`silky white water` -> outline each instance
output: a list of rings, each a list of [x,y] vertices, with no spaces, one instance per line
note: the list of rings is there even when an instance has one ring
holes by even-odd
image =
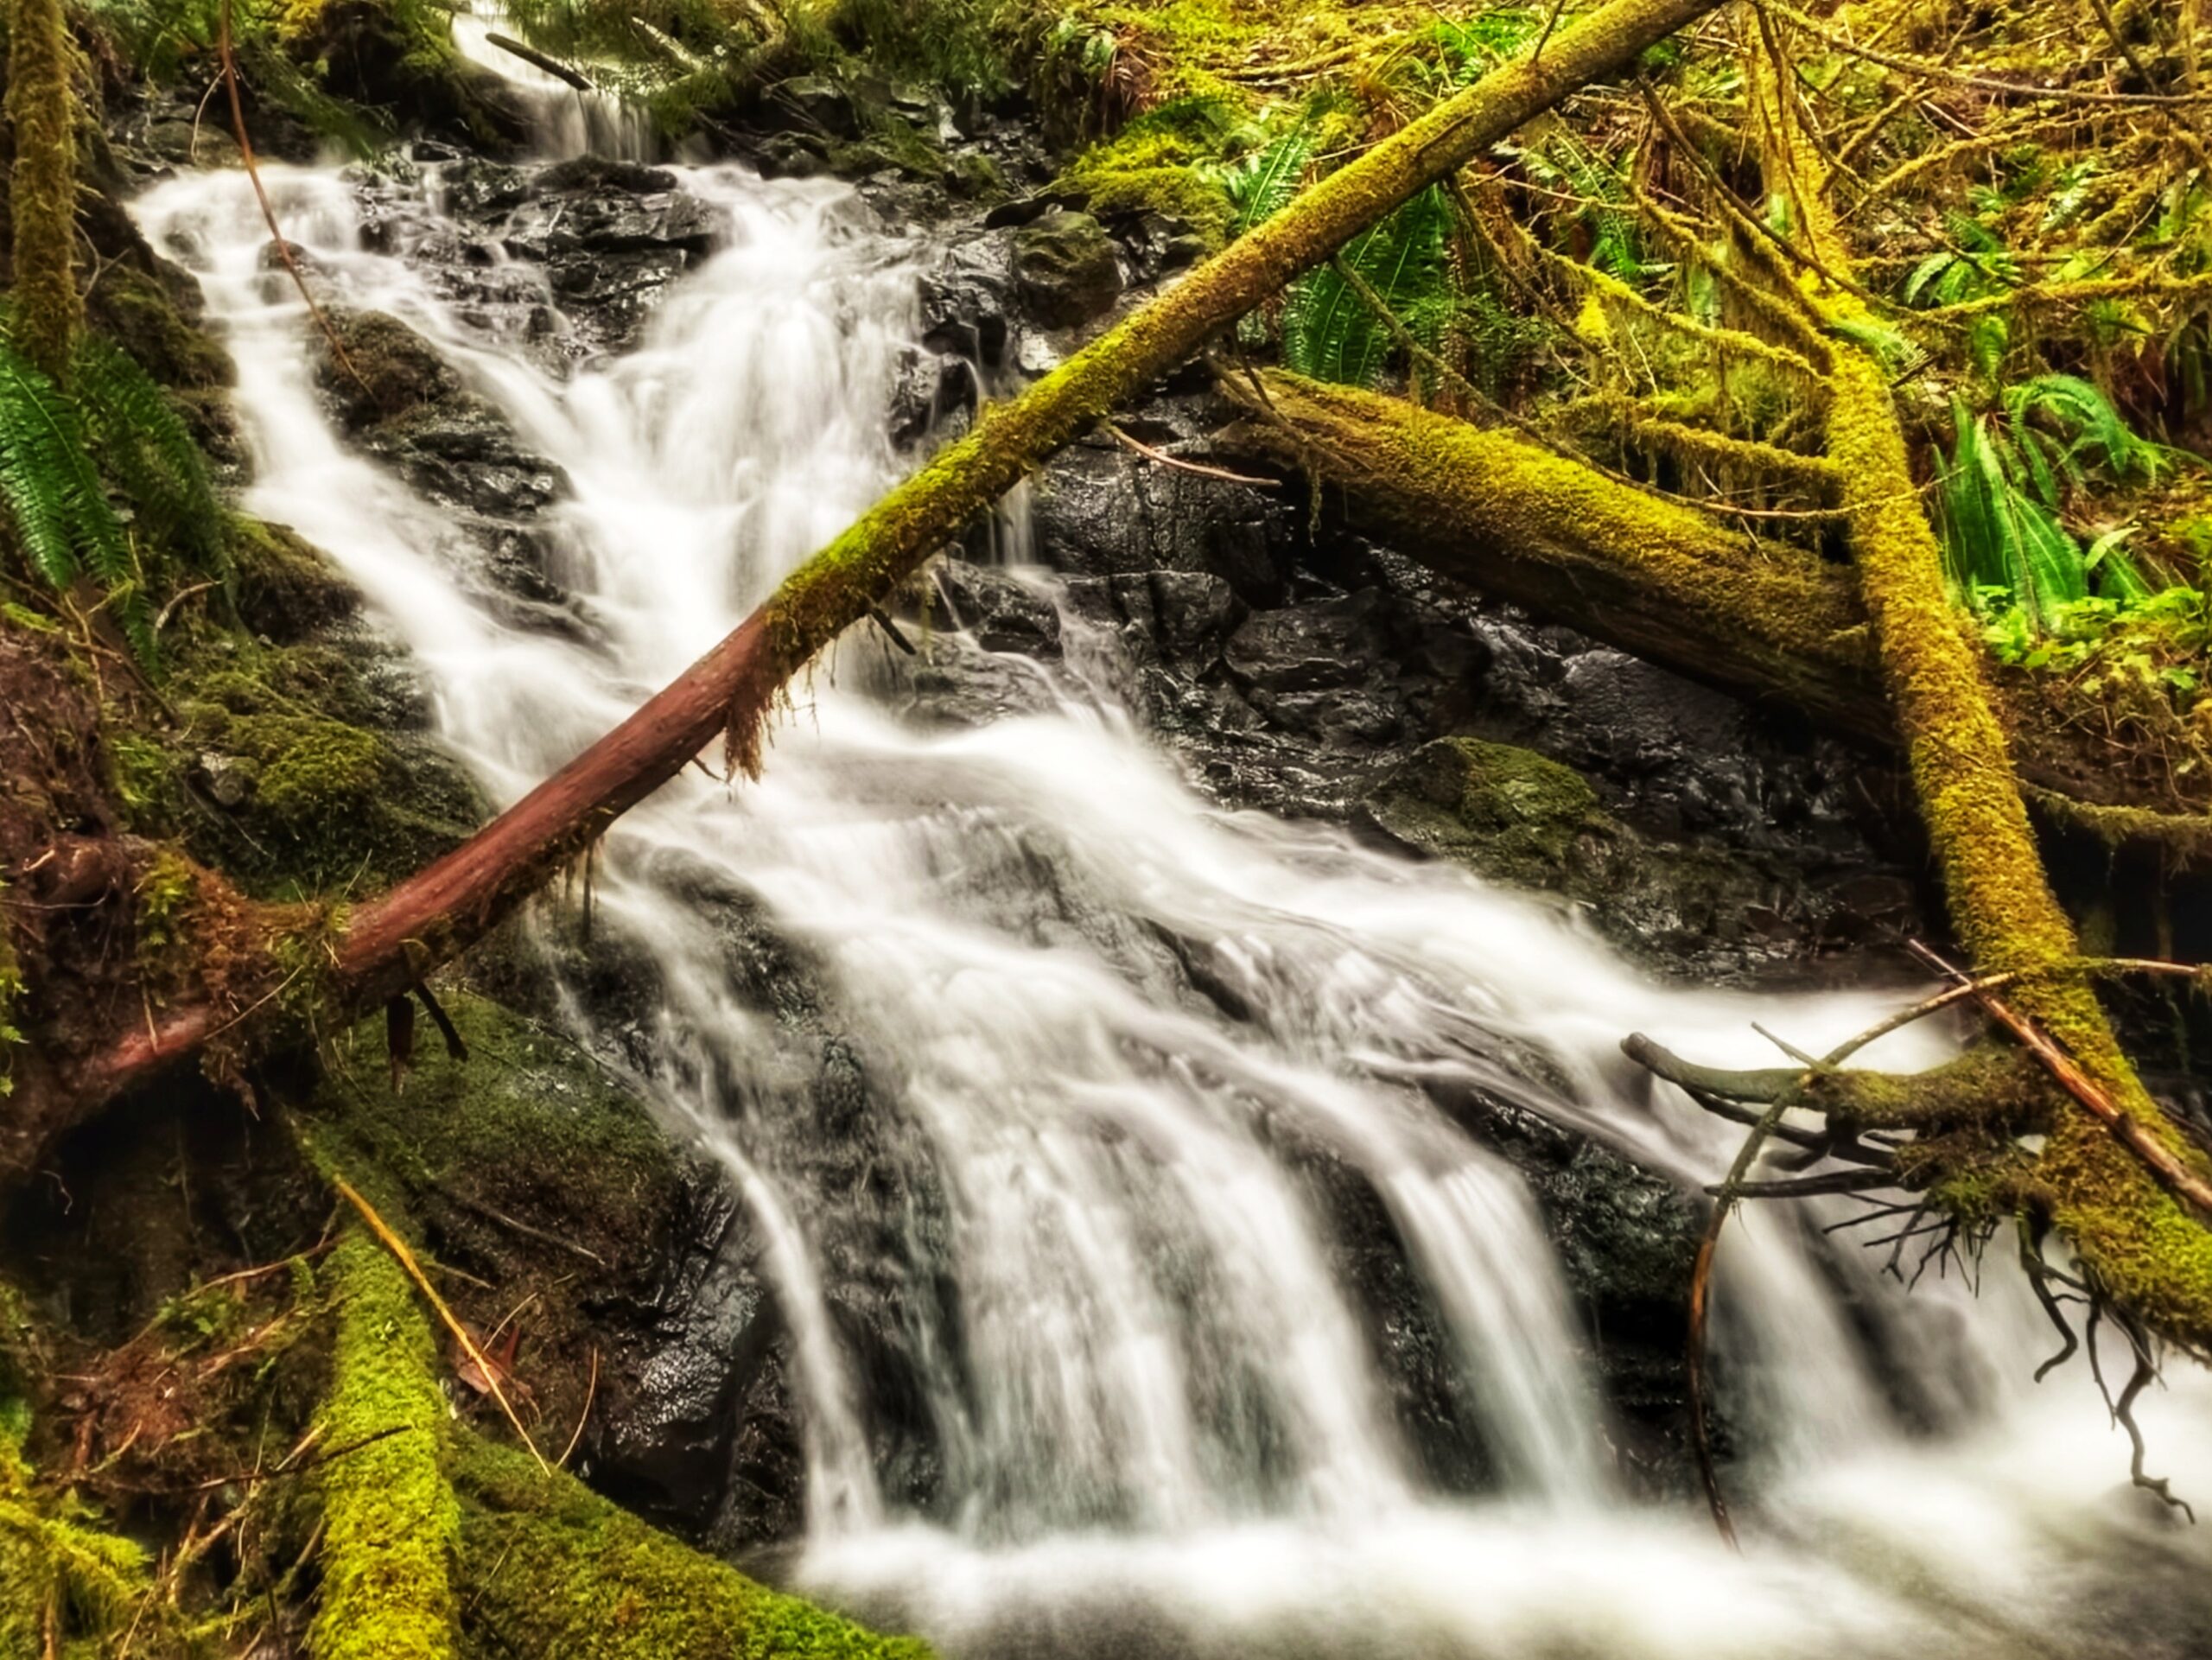
[[[1637,1029],[1705,1062],[1771,1064],[1754,1018],[1815,1051],[1869,1024],[1896,995],[1751,995],[1663,988],[1624,965],[1557,910],[1306,825],[1211,807],[1092,676],[1039,663],[1053,710],[957,732],[912,729],[859,691],[865,639],[801,690],[759,783],[732,789],[687,773],[619,826],[598,875],[599,920],[648,954],[662,987],[644,1082],[730,1168],[790,1328],[809,1466],[804,1587],[969,1654],[1770,1655],[2189,1653],[2204,1632],[2206,1543],[2126,1485],[2126,1449],[2078,1366],[2038,1389],[2026,1380],[2051,1339],[1996,1252],[1979,1304],[1951,1281],[1905,1296],[1866,1254],[1820,1248],[1797,1212],[1754,1212],[1732,1228],[1717,1302],[1745,1457],[1730,1468],[1746,1550],[1728,1555],[1700,1511],[1632,1502],[1565,1280],[1521,1179],[1433,1105],[1435,1086],[1463,1082],[1585,1128],[1688,1181],[1713,1179],[1741,1133],[1645,1084],[1617,1049]],[[727,245],[672,289],[636,351],[556,378],[500,322],[466,324],[397,245],[363,250],[354,185],[337,169],[265,169],[276,210],[338,302],[392,311],[425,334],[570,483],[550,530],[587,627],[530,632],[483,579],[480,553],[443,513],[345,445],[312,386],[310,328],[296,297],[261,267],[267,234],[242,175],[182,176],[137,204],[149,237],[196,271],[238,363],[255,512],[292,525],[340,561],[422,665],[444,738],[502,804],[579,752],[715,639],[896,478],[883,420],[901,347],[916,333],[913,256],[840,186],[689,169],[683,183],[725,216]],[[1433,1307],[1496,1481],[1484,1497],[1440,1493],[1391,1416],[1389,1379],[1307,1169],[1322,1149],[1377,1198]],[[926,1517],[888,1490],[839,1298],[888,1259],[954,1288],[957,1314],[918,1298],[905,1320],[944,1470]],[[917,1213],[875,1217],[825,1160],[825,1076],[855,1077]],[[2212,1418],[2193,1372],[2140,1409],[2156,1468],[2212,1502]],[[749,906],[804,965],[816,1015],[779,1015],[739,983],[728,919]],[[1872,1059],[1923,1065],[1946,1040],[1931,1027],[1886,1040]],[[1111,653],[1095,639],[1071,646],[1070,665]],[[1502,1059],[1542,1055],[1549,1084]]]

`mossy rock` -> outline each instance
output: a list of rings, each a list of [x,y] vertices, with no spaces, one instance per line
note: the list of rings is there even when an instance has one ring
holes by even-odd
[[[366,1076],[334,1067],[313,1102],[317,1144],[340,1168],[378,1172],[384,1197],[408,1213],[429,1214],[458,1202],[557,1223],[563,1237],[613,1265],[641,1265],[684,1180],[683,1159],[640,1102],[573,1043],[482,997],[450,990],[441,1000],[468,1052],[465,1061],[446,1056],[426,1030],[426,1050],[397,1091],[391,1088],[381,1067]]]
[[[1451,737],[1424,745],[1368,803],[1374,819],[1396,838],[1436,856],[1448,857],[1493,879],[1515,885],[1582,894],[1606,877],[1628,839],[1628,831],[1603,810],[1592,787],[1573,770],[1528,749],[1466,737]]]
[[[1061,175],[1058,188],[1083,195],[1091,213],[1111,220],[1158,213],[1188,229],[1210,251],[1226,242],[1234,226],[1234,209],[1210,167],[1219,160],[1234,123],[1233,113],[1217,99],[1186,99],[1154,109],[1128,124],[1114,137],[1084,150]]]
[[[1031,315],[1047,328],[1076,328],[1103,315],[1119,296],[1122,285],[1117,247],[1096,217],[1056,208],[1020,229],[1012,249],[1016,289]]]
[[[356,616],[361,608],[360,593],[320,551],[289,527],[239,515],[232,521],[230,538],[238,617],[251,632],[280,645],[294,644]]]
[[[226,350],[185,308],[196,303],[197,288],[181,271],[175,274],[185,295],[159,277],[124,261],[104,267],[87,299],[87,315],[159,383],[172,389],[202,391],[228,387],[235,379],[235,368]]]
[[[1838,903],[1788,864],[1747,850],[1650,840],[1606,812],[1591,784],[1573,769],[1528,749],[1468,737],[1451,737],[1424,745],[1364,803],[1369,823],[1414,850],[1462,864],[1489,881],[1555,894],[1580,905],[1618,949],[1662,973],[1731,973],[1760,959],[1798,954],[1821,937]]]
[[[460,378],[429,343],[405,323],[386,313],[334,307],[327,312],[332,332],[345,357],[342,363],[325,342],[317,344],[316,381],[332,398],[345,424],[352,429],[396,421],[427,405],[448,402],[463,394]]]

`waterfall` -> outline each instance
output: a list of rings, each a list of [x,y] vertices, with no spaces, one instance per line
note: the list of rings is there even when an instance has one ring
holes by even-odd
[[[2157,1654],[2155,1621],[2083,1617],[2147,1574],[2202,1573],[2206,1547],[2129,1502],[2124,1444],[2079,1377],[2025,1384],[2044,1339],[1993,1259],[1979,1307],[1954,1282],[1905,1296],[1791,1213],[1746,1214],[1723,1260],[1722,1339],[1755,1444],[1747,1555],[1727,1556],[1693,1505],[1637,1500],[1625,1487],[1567,1281],[1522,1178],[1436,1106],[1440,1084],[1465,1084],[1576,1125],[1691,1183],[1713,1180],[1741,1134],[1630,1073],[1616,1046],[1633,1029],[1714,1064],[1771,1064],[1754,1018],[1818,1051],[1895,1005],[1872,993],[1751,995],[1662,986],[1618,961],[1553,908],[1318,826],[1211,805],[1113,698],[1095,640],[1034,666],[1049,706],[969,731],[915,730],[866,695],[859,642],[801,689],[757,785],[683,776],[622,822],[599,877],[600,917],[652,962],[663,1003],[642,1073],[661,1110],[720,1156],[753,1214],[792,1336],[810,1480],[804,1585],[924,1630],[958,1654],[1711,1655]],[[417,328],[571,485],[548,528],[588,627],[531,630],[486,597],[472,548],[441,510],[344,442],[316,396],[302,308],[262,269],[266,232],[242,175],[193,174],[157,186],[135,208],[150,240],[194,269],[239,366],[236,402],[254,466],[246,506],[328,550],[422,665],[443,738],[504,805],[614,724],[896,479],[883,416],[916,318],[916,255],[834,182],[765,181],[734,166],[681,170],[724,226],[720,251],[673,287],[634,351],[557,373],[513,329],[465,317],[387,236],[364,245],[357,184],[340,169],[266,168],[275,210],[338,302],[391,311]],[[1440,1492],[1388,1410],[1388,1383],[1308,1170],[1331,1160],[1376,1195],[1431,1301],[1497,1482],[1479,1498]],[[910,1334],[944,1464],[942,1502],[925,1517],[880,1487],[866,1393],[831,1295],[886,1251],[957,1292],[957,1313],[918,1306]],[[823,1178],[819,1079],[830,1065],[865,1074],[878,1149],[931,1197],[927,1214],[873,1218],[890,1241],[855,1239],[849,1200]],[[742,996],[706,893],[754,909],[804,959],[842,1030],[836,1053]],[[2145,1410],[2161,1466],[2212,1501],[2212,1421],[2190,1377]],[[1944,1421],[1901,1422],[1882,1365],[1914,1374]],[[1876,1063],[1927,1065],[1946,1040],[1923,1027],[1884,1040]],[[440,223],[435,166],[420,183],[421,223]]]

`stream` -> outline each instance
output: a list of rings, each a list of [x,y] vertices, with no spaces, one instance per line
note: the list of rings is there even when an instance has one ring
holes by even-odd
[[[1064,650],[1049,660],[1000,653],[1037,690],[1033,709],[963,730],[907,722],[871,690],[885,642],[856,634],[794,693],[757,785],[686,773],[622,821],[598,860],[597,925],[650,961],[658,1005],[637,1072],[665,1119],[723,1162],[749,1211],[786,1326],[806,1455],[804,1536],[776,1570],[800,1590],[967,1657],[1025,1654],[1554,1657],[2170,1655],[2212,1652],[2212,1548],[2127,1483],[2128,1448],[2080,1361],[2035,1385],[2054,1339],[1998,1241],[1976,1301],[1955,1269],[1906,1294],[1873,1252],[1820,1233],[1849,1203],[1759,1210],[1732,1221],[1715,1295],[1738,1455],[1726,1467],[1745,1549],[1728,1553],[1698,1504],[1638,1496],[1553,1244],[1522,1177],[1436,1103],[1455,1086],[1512,1102],[1693,1186],[1724,1171],[1742,1133],[1637,1074],[1618,1051],[1632,1030],[1712,1065],[1774,1065],[1754,1021],[1816,1052],[1871,1024],[1910,989],[1758,995],[1669,986],[1624,964],[1557,907],[1306,823],[1211,804],[1119,693],[1110,638],[1059,606]],[[365,239],[358,176],[340,167],[264,169],[277,214],[331,300],[406,321],[568,480],[544,525],[579,623],[537,626],[486,587],[480,551],[437,506],[350,445],[313,382],[313,326],[265,255],[269,237],[243,173],[183,174],[134,204],[149,240],[195,272],[232,354],[253,478],[244,505],[327,550],[421,666],[442,737],[497,805],[518,798],[715,640],[909,467],[886,436],[900,349],[917,336],[920,246],[883,227],[848,187],[714,165],[671,169],[716,224],[715,251],[671,285],[632,349],[566,363],[539,347],[558,296],[529,258],[504,256],[509,307],[458,306],[407,253],[446,227],[442,162],[420,167],[411,228]],[[1319,1159],[1372,1193],[1430,1306],[1486,1479],[1473,1494],[1436,1476],[1389,1411],[1390,1378],[1308,1172]],[[882,1377],[855,1353],[836,1307],[861,1282],[896,1304],[935,1460],[926,1499],[884,1453]],[[2153,1470],[2212,1504],[2212,1399],[2192,1369],[2140,1406]],[[725,917],[734,908],[804,961],[809,1018],[769,1006],[734,972]],[[550,156],[644,143],[641,128],[546,82]],[[1027,558],[1018,503],[1000,539],[1011,577],[1058,607],[1058,579]],[[1872,1065],[1930,1065],[1952,1040],[1932,1023],[1882,1040]],[[824,1094],[823,1009],[861,1106]],[[602,1051],[623,1046],[578,998],[578,1034]]]

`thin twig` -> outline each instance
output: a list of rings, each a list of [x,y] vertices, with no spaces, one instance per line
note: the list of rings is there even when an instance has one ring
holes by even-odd
[[[599,1370],[599,1351],[595,1345],[590,1350],[590,1367],[586,1401],[574,1432],[556,1464],[564,1468],[580,1443],[595,1398],[596,1384]]]
[[[219,62],[232,112],[234,135],[240,149],[242,161],[278,254],[312,317],[326,338],[337,363],[373,401],[377,396],[353,363],[340,338],[313,296],[275,214],[271,201],[261,177],[245,118],[232,40],[232,0],[222,0],[219,17],[218,48]]]
[[[1274,490],[1281,487],[1277,480],[1245,475],[1179,458],[1141,442],[1110,420],[1101,423],[1116,440],[1138,455],[1158,464],[1192,474],[1261,489]]]

